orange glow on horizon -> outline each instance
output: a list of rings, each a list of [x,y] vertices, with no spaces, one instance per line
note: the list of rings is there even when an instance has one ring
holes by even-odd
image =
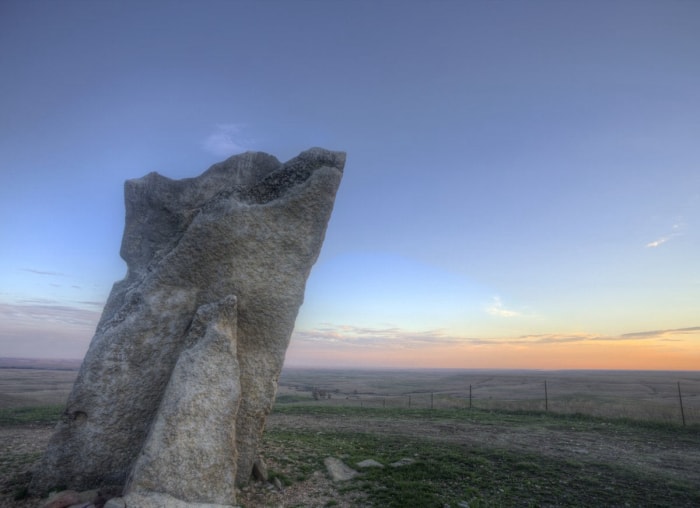
[[[384,347],[363,348],[335,343],[292,341],[287,352],[286,366],[297,367],[446,368],[540,369],[645,370],[700,370],[700,348],[696,345],[699,338],[695,336],[672,342],[643,340],[615,341],[586,341],[571,343],[539,344],[483,344],[479,345],[465,344],[426,346],[418,348]]]

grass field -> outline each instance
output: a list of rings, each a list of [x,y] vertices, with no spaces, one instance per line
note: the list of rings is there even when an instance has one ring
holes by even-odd
[[[407,372],[284,370],[276,404],[269,417],[261,451],[272,476],[284,485],[282,492],[259,483],[238,493],[242,507],[378,507],[593,506],[700,506],[700,425],[697,408],[700,373],[654,372],[412,371]],[[0,368],[0,505],[21,508],[37,505],[37,500],[24,498],[29,469],[45,448],[77,370]],[[385,467],[365,470],[350,482],[334,483],[326,476],[323,460],[332,455],[354,468],[361,460],[374,459]],[[681,425],[677,387],[679,381],[683,390],[687,425]],[[392,462],[408,458],[412,463],[402,467],[390,467]],[[544,410],[544,384],[547,380],[549,412]],[[313,390],[321,390],[327,396],[314,401]],[[472,409],[468,408],[468,385],[472,385]]]
[[[371,407],[468,408],[545,411],[564,413],[576,413],[614,418],[626,418],[672,422],[700,423],[700,372],[640,371],[514,371],[510,370],[466,371],[435,370],[397,371],[360,371],[285,369],[280,379],[278,397],[280,401],[304,400],[312,397],[314,387],[332,396],[323,403],[337,405],[357,405]],[[681,388],[681,400],[678,391],[679,383]]]
[[[667,425],[539,413],[443,410],[421,410],[296,405],[277,407],[281,423],[272,425],[265,436],[266,449],[274,455],[271,461],[289,485],[305,480],[322,466],[323,458],[330,455],[342,458],[349,465],[370,458],[387,465],[406,457],[416,461],[409,466],[400,468],[387,467],[371,469],[361,477],[343,487],[346,492],[370,506],[402,507],[409,506],[639,506],[699,506],[700,488],[696,476],[686,477],[659,469],[651,470],[624,446],[598,456],[582,452],[582,447],[652,439],[663,445],[695,454],[700,447],[699,430]],[[493,434],[515,432],[533,439],[530,447],[493,445]],[[576,443],[570,452],[546,453],[536,435],[548,440]],[[322,422],[312,427],[299,426],[293,415]],[[392,423],[390,432],[379,432],[384,420]],[[467,440],[460,433],[460,429],[471,434]],[[670,459],[675,454],[669,454],[660,460]]]
[[[627,418],[681,423],[684,417],[687,424],[700,423],[700,371],[683,372],[669,371],[563,371],[469,370],[423,370],[405,371],[296,369],[284,369],[279,381],[278,402],[311,401],[314,388],[322,390],[332,398],[323,400],[324,404],[374,407],[461,408],[548,411],[562,413],[576,413],[613,418]],[[31,406],[59,405],[65,402],[76,376],[79,361],[10,360],[0,358],[0,408]],[[681,400],[678,390],[680,384]]]
[[[75,380],[80,363],[76,360],[49,360],[0,358],[0,409],[5,408],[52,405],[59,405],[64,404]]]

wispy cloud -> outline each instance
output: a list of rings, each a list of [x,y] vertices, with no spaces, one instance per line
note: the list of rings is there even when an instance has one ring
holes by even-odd
[[[648,243],[646,246],[648,248],[653,248],[658,247],[663,244],[667,242],[669,239],[669,237],[662,237],[658,239]]]
[[[525,335],[521,336],[516,339],[502,339],[502,343],[517,344],[557,344],[590,341],[597,341],[601,339],[601,336],[592,334],[576,334],[566,333],[564,334],[545,334]]]
[[[700,327],[694,327],[637,332],[627,333],[619,335],[607,335],[580,333],[544,334],[524,335],[514,339],[503,338],[501,339],[495,339],[495,343],[510,344],[550,344],[584,342],[622,342],[636,340],[669,340],[674,336],[690,334],[700,334]]]
[[[339,325],[325,324],[315,329],[295,331],[294,336],[296,341],[334,343],[347,346],[360,346],[366,348],[381,347],[414,348],[462,342],[468,339],[448,334],[443,330],[438,329],[421,331],[409,331],[396,327],[376,328],[347,325]]]
[[[89,310],[78,307],[48,303],[38,303],[12,304],[0,303],[0,350],[3,356],[14,357],[81,358],[87,349],[100,317],[99,310]]]
[[[499,296],[494,296],[491,303],[486,309],[486,312],[493,316],[506,317],[506,318],[519,316],[521,315],[519,312],[508,309],[504,306]]]
[[[36,301],[34,302],[0,303],[0,350],[3,356],[46,357],[82,357],[96,328],[100,315],[100,310],[90,310],[76,306],[58,304],[54,302]]]
[[[16,300],[17,304],[23,307],[30,306],[41,306],[56,305],[60,303],[58,300],[46,298],[29,298],[27,299],[22,299]],[[6,305],[12,305],[11,303]]]
[[[648,243],[646,245],[647,248],[655,248],[660,246],[666,243],[672,239],[682,235],[683,234],[684,224],[681,220],[671,226],[671,232],[666,235],[660,237],[655,240]]]
[[[476,346],[487,345],[496,346],[503,345],[530,346],[575,343],[626,342],[634,340],[674,340],[677,335],[700,334],[700,326],[696,327],[636,332],[619,335],[607,335],[580,333],[540,334],[523,335],[516,337],[496,337],[490,338],[468,337],[452,334],[440,329],[420,331],[412,331],[394,327],[378,328],[325,324],[313,329],[295,331],[293,340],[309,343],[335,344],[340,347],[359,347],[369,349],[416,349],[424,347],[452,345],[458,344]]]
[[[20,270],[24,271],[39,275],[50,276],[65,276],[65,274],[64,273],[51,271],[34,269],[30,268],[23,268]]]
[[[668,329],[628,333],[621,336],[622,338],[637,339],[660,339],[675,335],[695,334],[700,332],[700,326],[693,327],[674,329]]]
[[[75,303],[93,306],[98,307],[101,309],[103,308],[106,302],[104,301],[79,301]]]
[[[100,310],[90,310],[80,307],[68,305],[62,305],[55,301],[40,299],[33,300],[23,300],[15,304],[0,303],[0,319],[3,326],[15,326],[29,329],[33,327],[40,329],[50,325],[64,325],[84,327],[93,331],[100,316]]]
[[[203,144],[203,148],[207,151],[219,157],[226,157],[248,150],[253,141],[243,137],[243,126],[239,124],[227,123],[229,124],[221,124],[217,125],[214,131],[206,139]]]

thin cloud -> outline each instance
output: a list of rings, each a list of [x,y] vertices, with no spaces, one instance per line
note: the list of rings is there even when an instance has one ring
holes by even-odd
[[[525,343],[534,344],[552,344],[569,343],[589,341],[596,341],[601,339],[601,336],[590,334],[540,334],[538,335],[525,335],[521,336],[515,341],[511,341],[508,343],[514,343],[521,344]]]
[[[294,331],[294,340],[317,343],[334,343],[346,346],[373,348],[381,347],[412,348],[464,342],[463,338],[450,335],[439,329],[420,331],[408,331],[396,327],[376,328],[347,325],[337,325],[323,324],[323,326],[309,330]]]
[[[221,124],[217,125],[213,133],[210,134],[203,143],[203,148],[207,151],[218,157],[227,157],[247,150],[250,145],[252,144],[250,140],[246,139],[242,136],[242,125],[229,123],[230,124]]]
[[[653,248],[658,247],[663,244],[667,242],[670,238],[671,237],[662,237],[658,239],[647,244],[646,245],[647,248]]]
[[[674,329],[670,329],[647,331],[628,333],[621,336],[622,337],[632,339],[657,339],[666,338],[671,335],[688,334],[696,333],[700,332],[700,325],[695,327],[682,328]]]
[[[100,312],[64,305],[38,304],[8,304],[0,303],[0,350],[4,356],[23,357],[33,357],[39,355],[43,357],[65,357],[78,358],[84,355],[99,320]]]
[[[20,306],[24,307],[33,305],[42,306],[58,304],[60,303],[58,300],[46,298],[35,298],[31,299],[21,299],[16,301]],[[12,304],[7,304],[10,305]]]
[[[100,312],[67,305],[35,304],[8,304],[0,303],[0,349],[4,356],[22,356],[31,357],[39,355],[46,357],[80,357],[84,355],[99,320]]]
[[[522,315],[518,312],[505,308],[502,302],[498,296],[492,297],[492,303],[486,308],[486,312],[492,315],[500,317],[504,317],[508,318]]]
[[[66,305],[58,305],[54,302],[49,300],[25,300],[15,304],[8,304],[0,303],[0,319],[3,326],[17,326],[23,328],[36,327],[43,330],[47,325],[66,325],[84,327],[94,330],[100,316],[99,311]]]
[[[24,271],[39,275],[52,276],[65,276],[65,274],[64,273],[51,271],[34,269],[30,268],[23,268],[20,270]]]
[[[102,308],[104,306],[106,302],[102,301],[78,301],[75,303],[86,305],[94,306]]]
[[[682,235],[683,233],[684,224],[682,222],[678,222],[672,226],[672,232],[646,244],[646,248],[655,248],[660,246],[666,243],[672,239]]]
[[[528,335],[522,336],[518,339],[520,343],[532,343],[547,344],[560,343],[583,342],[622,342],[634,340],[676,340],[671,337],[675,335],[700,333],[700,327],[689,327],[687,328],[657,330],[627,333],[618,335],[578,334],[556,334]]]
[[[340,347],[359,347],[369,349],[416,349],[426,347],[451,345],[492,346],[541,346],[554,344],[616,342],[623,342],[638,340],[674,341],[677,335],[700,333],[700,326],[675,329],[636,332],[619,335],[606,335],[581,333],[541,334],[532,334],[515,337],[500,337],[490,338],[466,337],[450,334],[440,329],[420,331],[405,330],[395,327],[377,328],[325,323],[321,326],[310,330],[300,330],[294,332],[293,340],[316,344],[334,344]]]

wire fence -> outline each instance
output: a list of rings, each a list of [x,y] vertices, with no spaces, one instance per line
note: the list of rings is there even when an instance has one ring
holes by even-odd
[[[292,402],[311,399],[316,404],[373,408],[460,409],[527,411],[540,411],[564,414],[580,414],[610,418],[625,418],[687,425],[700,424],[700,382],[677,382],[634,384],[627,385],[613,384],[607,387],[591,386],[570,381],[560,382],[544,379],[515,383],[505,383],[501,386],[491,383],[486,386],[480,383],[470,384],[459,390],[445,390],[425,389],[401,393],[343,392],[337,389],[311,388],[311,395],[281,396],[277,402]]]

